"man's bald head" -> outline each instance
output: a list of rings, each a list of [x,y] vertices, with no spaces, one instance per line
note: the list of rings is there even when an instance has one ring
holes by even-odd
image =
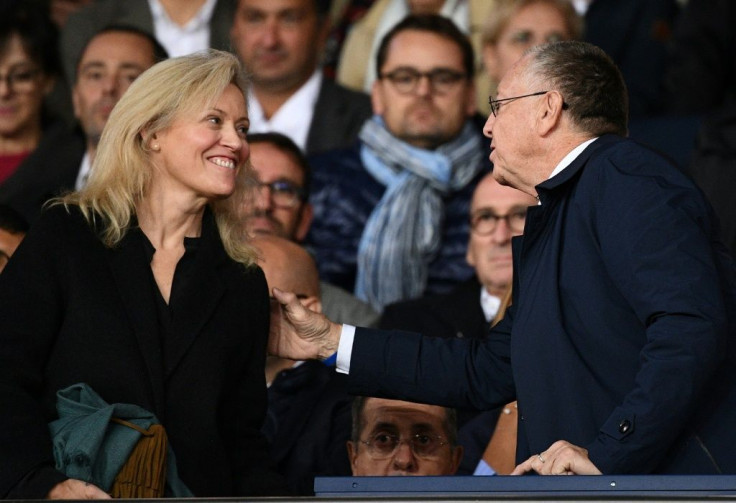
[[[270,290],[275,287],[287,291],[293,292],[299,296],[313,297],[318,299],[320,295],[318,273],[314,260],[303,247],[286,239],[271,235],[258,235],[253,239],[253,244],[259,251],[258,263],[263,270]]]

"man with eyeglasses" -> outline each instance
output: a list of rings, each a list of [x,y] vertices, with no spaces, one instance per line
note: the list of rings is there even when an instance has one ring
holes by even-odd
[[[353,422],[351,440],[346,444],[353,476],[410,476],[451,475],[455,474],[463,454],[463,448],[457,445],[457,428],[455,410],[446,407],[379,398],[358,396],[354,399],[352,412]]]
[[[257,234],[274,235],[298,243],[302,242],[312,222],[312,207],[309,201],[309,188],[311,176],[311,170],[307,160],[298,147],[291,139],[278,132],[248,134],[248,140],[251,150],[250,161],[258,179],[258,186],[253,201],[245,210],[244,224],[250,233]],[[371,307],[343,289],[322,281],[320,285],[323,311],[333,320],[354,323],[364,326],[375,326],[379,316]]]
[[[511,239],[523,232],[527,207],[537,204],[534,198],[518,190],[500,185],[490,172],[482,178],[474,191],[469,214],[471,230],[466,251],[466,260],[476,273],[473,277],[454,288],[451,293],[408,300],[388,305],[383,312],[379,326],[383,328],[409,330],[432,336],[482,339],[487,335],[490,323],[498,313],[504,296],[511,285],[513,270],[512,264]]]
[[[473,51],[467,39],[450,20],[438,15],[411,15],[396,25],[382,40],[376,62],[379,78],[373,85],[372,97],[374,116],[363,125],[356,145],[351,149],[329,152],[310,159],[314,171],[312,199],[315,217],[306,241],[314,252],[322,278],[353,292],[378,310],[390,303],[431,293],[446,293],[454,286],[472,276],[472,269],[465,263],[464,254],[469,228],[467,214],[472,191],[488,164],[483,155],[482,137],[472,119],[475,113]]]
[[[424,337],[397,331],[385,332],[331,324],[303,310],[291,295],[275,292],[286,313],[279,337],[274,332],[270,348],[276,354],[324,357],[337,350],[337,370],[349,373],[350,393],[401,397],[427,402],[490,408],[516,397],[518,403],[517,475],[533,471],[542,474],[736,474],[736,441],[736,292],[733,263],[719,236],[718,224],[710,205],[692,181],[659,154],[627,138],[627,93],[620,72],[600,48],[581,42],[560,42],[532,48],[503,78],[484,131],[490,140],[495,179],[538,198],[539,205],[529,207],[523,236],[514,241],[514,299],[504,318],[482,343]]]
[[[167,58],[167,52],[152,35],[129,26],[117,25],[107,27],[94,34],[87,42],[78,58],[72,91],[74,114],[79,123],[72,129],[66,130],[40,149],[29,159],[27,168],[17,186],[17,190],[8,195],[7,202],[18,209],[32,224],[39,215],[43,204],[50,198],[62,192],[81,188],[88,178],[102,131],[113,108],[133,81],[142,73],[159,61]]]

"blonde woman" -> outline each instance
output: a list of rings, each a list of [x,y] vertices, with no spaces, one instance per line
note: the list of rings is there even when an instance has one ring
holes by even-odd
[[[236,221],[250,182],[249,149],[245,137],[248,127],[244,80],[234,55],[212,51],[161,62],[137,78],[116,106],[104,130],[86,189],[66,196],[48,208],[6,268],[0,286],[0,402],[6,412],[0,420],[0,495],[21,498],[102,498],[105,490],[55,471],[47,422],[54,419],[55,392],[75,383],[85,382],[108,403],[131,403],[153,412],[164,426],[177,460],[179,478],[197,496],[236,496],[279,492],[281,479],[269,472],[265,443],[259,432],[266,405],[264,367],[269,311],[267,287],[253,251]]]

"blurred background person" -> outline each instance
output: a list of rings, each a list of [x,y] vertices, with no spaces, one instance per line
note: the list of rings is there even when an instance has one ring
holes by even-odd
[[[110,24],[121,24],[137,28],[155,37],[171,57],[189,54],[210,48],[221,50],[230,50],[229,29],[234,17],[234,2],[229,0],[96,0],[70,15],[61,34],[61,50],[65,77],[70,82],[74,82],[73,76],[79,57],[86,42],[94,34]]]
[[[61,125],[55,123],[53,118],[44,113],[44,98],[50,92],[59,73],[59,62],[57,52],[57,29],[43,11],[32,3],[15,2],[3,10],[0,19],[0,188],[17,173],[26,159],[42,142],[48,133]]]
[[[582,37],[582,19],[576,12],[569,0],[495,0],[493,8],[488,13],[482,35],[482,55],[484,68],[490,80],[490,87],[485,89],[486,93],[495,96],[498,83],[506,72],[522,55],[527,49],[533,46],[561,40],[576,40]],[[488,113],[488,101],[486,97],[484,110]]]
[[[32,224],[37,220],[43,204],[49,199],[64,192],[82,188],[90,172],[102,131],[115,105],[133,81],[143,72],[157,62],[167,58],[167,53],[152,35],[129,26],[117,25],[107,27],[92,36],[85,46],[75,71],[71,99],[73,103],[75,122],[73,126],[55,128],[11,179],[0,188],[0,200],[12,205]]]
[[[663,103],[663,84],[667,60],[667,50],[672,38],[673,25],[680,12],[677,0],[571,0],[579,14],[584,16],[585,26],[583,39],[603,49],[613,60],[623,75],[629,96],[629,114],[632,120],[661,114]]]
[[[7,205],[0,204],[0,274],[25,236],[28,229],[28,224],[20,214]]]
[[[497,0],[377,0],[363,16],[348,31],[339,59],[336,78],[338,82],[352,89],[371,92],[372,86],[377,77],[375,62],[381,40],[393,27],[408,15],[419,15],[432,14],[441,15],[451,20],[461,31],[467,35],[473,47],[475,56],[474,67],[477,71],[481,66],[481,34],[484,22],[488,18]],[[487,76],[478,70],[474,75],[476,90],[476,105],[480,111],[487,111],[488,87]]]
[[[469,229],[467,216],[473,189],[490,165],[484,154],[479,126],[475,121],[474,69],[472,48],[465,35],[447,18],[432,14],[408,16],[384,37],[376,61],[381,79],[374,81],[372,96],[374,115],[362,127],[358,142],[350,148],[326,152],[309,158],[314,174],[310,199],[314,209],[314,219],[306,240],[307,247],[314,253],[322,279],[348,290],[380,311],[386,304],[431,293],[444,293],[474,274],[464,259]]]
[[[0,401],[14,412],[0,417],[0,494],[12,499],[97,499],[107,497],[106,490],[57,472],[47,423],[55,418],[56,391],[84,382],[109,404],[126,403],[141,407],[158,417],[176,456],[179,479],[197,496],[237,496],[286,492],[284,480],[269,468],[267,444],[260,431],[266,410],[265,363],[269,320],[267,284],[239,218],[253,176],[248,166],[246,80],[237,59],[229,53],[213,51],[162,62],[136,79],[112,112],[103,132],[88,184],[45,211],[4,270],[0,288]]]
[[[330,0],[239,0],[231,32],[234,50],[252,76],[253,84],[249,92],[249,113],[251,120],[251,133],[278,132],[290,137],[304,153],[310,154],[349,146],[354,142],[363,123],[371,114],[370,99],[365,93],[350,90],[323,76],[320,63],[329,29]]]
[[[297,243],[302,243],[312,222],[313,210],[309,200],[309,192],[311,177],[311,169],[306,158],[297,145],[288,137],[276,132],[248,134],[248,139],[251,149],[251,164],[258,179],[259,187],[255,196],[245,210],[244,225],[249,233],[257,235],[272,235],[284,238]],[[368,304],[358,299],[346,290],[326,282],[320,280],[321,304],[322,311],[333,320],[365,324],[361,326],[375,326],[379,317],[378,313]]]
[[[350,415],[352,398],[347,392],[346,378],[327,363],[314,360],[296,362],[292,360],[269,356],[266,365],[266,379],[268,387],[268,412],[262,431],[269,442],[271,455],[278,471],[286,478],[291,490],[297,495],[313,495],[314,476],[349,476],[350,470],[345,445],[350,437]],[[321,312],[320,287],[317,270],[313,260],[306,250],[297,244],[274,235],[258,234],[252,242],[259,252],[258,262],[264,272],[270,290],[275,287],[297,292],[303,305],[312,311]]]
[[[352,410],[353,423],[351,439],[347,445],[353,476],[412,476],[451,475],[455,474],[463,454],[463,448],[457,444],[457,424],[454,409],[438,406],[372,397],[355,397]]]

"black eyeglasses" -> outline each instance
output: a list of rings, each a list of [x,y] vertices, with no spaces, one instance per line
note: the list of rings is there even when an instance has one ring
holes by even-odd
[[[494,100],[492,96],[489,96],[489,104],[492,112],[494,116],[497,116],[500,105],[502,102],[506,102],[528,97],[543,95],[551,91],[542,91],[534,93],[497,100]],[[562,108],[564,110],[568,108],[568,104],[563,101]]]
[[[283,180],[278,180],[268,183],[258,182],[257,188],[261,190],[266,187],[268,187],[274,205],[282,207],[291,208],[296,206],[305,199],[305,190],[291,182]]]
[[[498,215],[487,209],[482,209],[477,211],[471,215],[470,223],[472,231],[477,234],[483,236],[493,233],[501,220],[505,221],[509,229],[514,233],[523,233],[527,211],[525,208],[514,210],[504,215]]]
[[[380,79],[388,79],[400,94],[409,94],[414,92],[418,83],[421,78],[426,77],[429,81],[432,91],[437,94],[445,94],[451,91],[458,83],[466,78],[466,74],[455,70],[439,68],[426,72],[421,72],[413,68],[399,68],[390,72],[380,74]]]
[[[23,93],[30,92],[33,88],[40,73],[40,69],[11,69],[6,75],[0,75],[0,82],[4,81],[9,88],[18,93]]]
[[[449,443],[441,435],[421,434],[415,434],[407,438],[403,438],[397,435],[383,432],[375,433],[369,440],[360,440],[360,442],[366,445],[369,454],[376,459],[390,457],[402,443],[407,443],[417,457],[430,458],[436,455],[439,448]]]

